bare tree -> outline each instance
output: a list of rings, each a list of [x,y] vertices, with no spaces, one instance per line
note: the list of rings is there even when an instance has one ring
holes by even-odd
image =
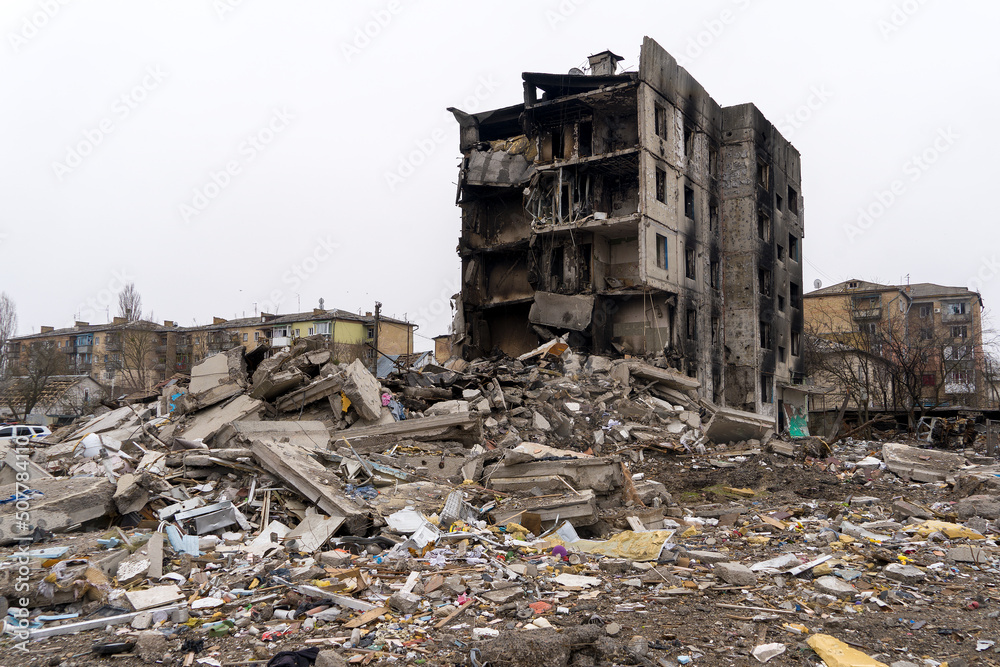
[[[51,377],[66,373],[66,354],[51,341],[36,341],[28,344],[27,354],[22,358],[23,362],[12,360],[11,375],[4,393],[5,403],[17,419],[24,420],[35,407],[42,396]]]
[[[159,337],[152,312],[144,317],[141,312],[142,302],[141,296],[133,283],[129,281],[118,294],[119,316],[126,321],[118,325],[112,334],[113,341],[122,352],[119,365],[125,388],[135,391],[148,389],[154,376]]]
[[[0,380],[5,377],[10,364],[8,358],[8,351],[7,347],[10,340],[16,333],[17,327],[17,321],[16,304],[6,292],[0,292]]]
[[[141,296],[138,291],[133,282],[128,282],[119,293],[118,298],[118,311],[119,317],[123,318],[128,322],[133,322],[142,319],[142,303]]]

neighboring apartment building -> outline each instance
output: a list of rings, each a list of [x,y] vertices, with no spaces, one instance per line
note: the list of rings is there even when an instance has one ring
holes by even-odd
[[[372,313],[361,315],[341,310],[314,309],[308,312],[280,316],[266,313],[253,317],[230,320],[215,317],[212,324],[192,327],[179,327],[174,321],[165,321],[162,325],[151,322],[127,322],[121,317],[108,324],[94,325],[77,321],[74,326],[61,329],[43,326],[40,333],[13,338],[8,344],[10,358],[15,367],[24,368],[34,345],[52,345],[63,356],[64,364],[59,373],[87,375],[106,386],[118,388],[147,389],[177,373],[188,373],[193,365],[207,357],[241,345],[250,350],[265,341],[275,348],[291,345],[296,338],[319,334],[331,341],[335,357],[340,361],[364,360],[374,366],[375,319]],[[378,323],[378,345],[384,355],[412,354],[415,324],[382,315]]]
[[[171,320],[161,324],[145,321],[130,322],[116,316],[111,323],[94,325],[78,321],[71,327],[57,329],[44,325],[39,333],[12,338],[9,342],[9,354],[15,369],[27,366],[34,345],[53,345],[64,357],[64,365],[60,372],[71,375],[86,375],[105,386],[132,389],[147,389],[177,372],[189,372],[190,360],[184,348],[185,333]]]
[[[648,36],[643,42],[638,72],[618,72],[620,57],[608,51],[590,57],[590,74],[524,74],[524,103],[472,115],[452,108],[460,125],[462,233],[459,246],[464,280],[454,338],[470,357],[500,349],[514,356],[531,349],[552,334],[570,333],[570,343],[599,352],[644,355],[665,354],[671,366],[701,381],[702,394],[720,404],[778,417],[781,403],[802,406],[801,310],[803,210],[799,153],[751,103],[723,108],[665,51]]]
[[[860,280],[850,280],[808,293],[804,298],[807,331],[818,337],[862,352],[850,362],[862,369],[904,367],[913,379],[914,392],[899,383],[902,373],[893,374],[888,370],[873,374],[871,380],[858,374],[856,396],[867,383],[871,387],[862,397],[870,408],[885,409],[903,406],[912,394],[919,394],[919,400],[926,407],[950,406],[989,407],[989,393],[983,354],[982,299],[979,293],[963,288],[924,283],[888,285]],[[853,382],[849,375],[834,382],[838,395],[852,394],[844,385]]]

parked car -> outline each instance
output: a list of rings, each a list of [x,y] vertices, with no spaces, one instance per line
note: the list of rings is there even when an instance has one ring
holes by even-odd
[[[31,439],[40,438],[50,435],[51,431],[47,427],[32,425],[25,425],[11,425],[0,427],[0,444],[4,444],[10,442],[13,438],[20,437],[27,437]]]

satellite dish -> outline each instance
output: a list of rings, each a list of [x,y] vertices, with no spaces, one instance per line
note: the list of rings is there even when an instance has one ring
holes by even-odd
[[[568,73],[570,75],[581,76],[585,75],[583,71],[580,69],[575,67],[571,69],[570,69]]]
[[[822,282],[820,279],[816,279],[813,284],[815,289],[820,289],[822,286]]]

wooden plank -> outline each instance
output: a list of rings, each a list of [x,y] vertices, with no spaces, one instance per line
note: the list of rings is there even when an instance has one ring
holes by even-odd
[[[434,625],[434,629],[440,629],[453,620],[462,613],[476,600],[470,599],[453,612]]]
[[[362,627],[377,619],[382,615],[391,612],[387,607],[378,607],[363,613],[359,616],[344,624],[343,628],[352,629]]]

